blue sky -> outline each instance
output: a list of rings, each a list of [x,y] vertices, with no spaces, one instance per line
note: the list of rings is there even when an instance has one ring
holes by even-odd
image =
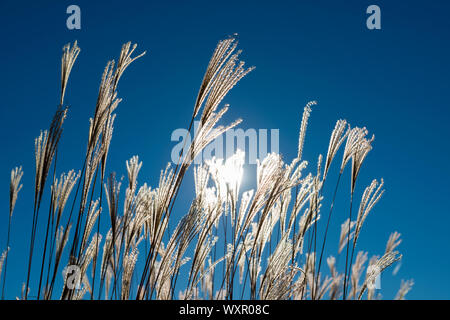
[[[70,108],[62,136],[58,172],[81,167],[86,144],[89,117],[93,114],[100,77],[107,60],[117,57],[122,43],[132,41],[139,44],[138,50],[147,50],[147,55],[127,69],[118,91],[123,100],[119,107],[109,159],[109,169],[125,176],[125,161],[137,153],[144,162],[139,181],[155,186],[161,170],[170,159],[172,130],[188,126],[199,85],[213,48],[220,39],[238,32],[243,61],[257,67],[224,100],[232,106],[224,120],[244,119],[241,128],[280,128],[280,151],[288,161],[296,155],[299,124],[303,107],[309,100],[318,100],[310,120],[304,154],[313,167],[319,153],[326,153],[329,135],[337,119],[345,118],[353,125],[366,126],[375,136],[374,148],[364,164],[357,189],[359,195],[372,178],[385,178],[386,193],[367,220],[358,246],[372,254],[382,254],[390,231],[402,233],[403,266],[394,278],[389,271],[382,282],[384,298],[393,298],[401,280],[414,278],[415,286],[408,296],[412,299],[448,299],[450,282],[449,231],[450,219],[448,202],[450,176],[448,138],[450,91],[449,68],[450,3],[446,1],[263,1],[48,1],[30,2],[3,0],[0,4],[1,73],[0,82],[0,135],[2,139],[0,172],[0,249],[5,246],[8,211],[10,169],[21,164],[24,170],[23,185],[13,218],[8,287],[10,297],[18,296],[25,277],[25,265],[31,225],[34,176],[34,138],[48,126],[58,101],[60,57],[62,45],[77,40],[82,50],[70,77],[66,100]],[[67,30],[65,9],[72,3],[81,7],[81,30]],[[367,30],[365,9],[373,3],[381,7],[381,30]],[[187,190],[178,200],[187,203],[193,194]],[[342,188],[340,197],[347,197],[346,189]],[[338,213],[336,224],[345,220]]]

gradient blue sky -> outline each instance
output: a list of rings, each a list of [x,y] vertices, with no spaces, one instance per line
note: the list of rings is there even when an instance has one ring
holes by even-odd
[[[414,279],[415,285],[408,297],[414,299],[448,299],[450,280],[449,148],[450,90],[449,69],[450,1],[355,0],[351,1],[143,1],[19,1],[1,0],[0,5],[1,72],[0,83],[0,135],[2,142],[0,171],[0,249],[5,247],[10,169],[21,164],[24,170],[23,186],[15,209],[9,266],[8,297],[19,295],[24,276],[31,224],[34,175],[34,139],[41,129],[47,128],[58,102],[60,55],[63,44],[77,40],[82,50],[70,79],[66,99],[70,109],[64,130],[59,157],[59,172],[81,167],[86,144],[89,117],[93,114],[100,77],[107,60],[117,58],[122,42],[131,41],[139,43],[138,50],[147,50],[147,55],[129,68],[121,82],[118,94],[124,99],[119,107],[109,159],[109,170],[125,176],[125,161],[137,153],[144,162],[139,181],[155,185],[161,168],[170,160],[171,134],[174,129],[187,126],[206,64],[217,41],[235,33],[239,34],[240,47],[244,50],[242,58],[257,68],[224,100],[232,106],[225,120],[243,117],[241,128],[280,128],[280,151],[288,161],[296,154],[299,123],[304,104],[313,98],[320,102],[311,115],[304,157],[311,160],[312,171],[319,153],[326,153],[329,135],[337,119],[345,117],[352,125],[365,126],[375,135],[374,149],[369,155],[362,170],[358,189],[359,195],[372,178],[385,178],[386,194],[368,218],[358,245],[371,254],[382,254],[390,231],[401,232],[403,240],[400,249],[404,256],[401,268],[395,278],[389,269],[382,280],[382,295],[392,299],[401,279]],[[372,4],[380,5],[382,14],[382,30],[367,30],[365,9]],[[66,7],[71,4],[80,5],[82,15],[82,30],[66,29]],[[179,202],[188,202],[193,193],[187,192],[179,197]],[[338,211],[335,222],[339,224],[345,219],[345,213]],[[340,197],[349,197],[343,187]]]

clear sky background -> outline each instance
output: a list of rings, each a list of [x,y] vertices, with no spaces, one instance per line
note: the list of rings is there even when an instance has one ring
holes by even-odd
[[[175,143],[170,141],[172,130],[188,126],[199,85],[213,49],[219,40],[238,32],[244,61],[257,68],[237,86],[223,102],[232,105],[224,120],[244,119],[241,128],[280,128],[280,151],[288,162],[296,155],[299,124],[305,103],[314,99],[320,103],[313,110],[308,130],[304,157],[310,161],[313,171],[319,153],[326,154],[329,136],[336,120],[343,117],[353,125],[366,126],[375,136],[374,148],[363,166],[357,191],[359,195],[372,178],[385,178],[386,194],[367,219],[358,246],[372,254],[382,254],[391,231],[401,232],[403,241],[399,248],[404,257],[398,275],[392,276],[392,267],[382,278],[382,295],[392,299],[402,279],[414,279],[415,285],[408,299],[449,299],[450,273],[449,151],[450,55],[450,1],[355,0],[347,1],[298,0],[294,1],[78,1],[19,1],[1,0],[0,5],[0,135],[2,139],[0,165],[0,249],[5,247],[8,212],[10,169],[21,164],[24,170],[23,185],[13,218],[8,287],[8,297],[18,297],[25,274],[33,205],[34,165],[34,139],[41,129],[47,128],[58,102],[61,48],[64,44],[78,40],[81,52],[70,78],[66,98],[70,111],[65,124],[58,161],[59,172],[81,167],[86,144],[89,117],[93,114],[101,74],[107,61],[117,57],[122,43],[132,41],[139,44],[138,51],[147,50],[147,55],[128,68],[118,92],[123,101],[119,106],[107,169],[125,175],[125,161],[137,153],[144,162],[138,182],[155,186],[161,169],[170,161],[170,152]],[[382,30],[369,31],[366,27],[366,8],[372,4],[380,5]],[[81,30],[67,30],[66,25],[66,7],[75,3],[81,7]],[[192,196],[190,172],[179,201],[187,203]],[[346,212],[337,210],[335,229],[345,218]],[[348,198],[347,189],[342,188],[339,197]],[[330,236],[337,238],[338,230]]]

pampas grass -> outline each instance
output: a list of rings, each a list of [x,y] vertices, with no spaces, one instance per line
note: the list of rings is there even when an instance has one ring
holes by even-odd
[[[143,164],[136,155],[126,162],[127,181],[117,180],[114,173],[107,175],[107,158],[114,129],[115,111],[122,100],[118,97],[118,83],[128,66],[144,54],[133,55],[138,46],[127,43],[123,45],[117,61],[108,61],[101,78],[98,96],[87,136],[87,146],[81,170],[57,174],[56,167],[58,148],[68,110],[63,104],[70,74],[80,52],[77,42],[63,47],[60,101],[49,129],[41,132],[35,142],[35,163],[34,209],[32,217],[27,272],[21,298],[28,299],[29,292],[37,292],[37,298],[74,300],[83,299],[237,299],[351,299],[374,298],[373,282],[380,273],[402,257],[396,250],[401,241],[399,232],[391,234],[382,257],[375,256],[367,263],[368,252],[359,251],[353,261],[357,243],[367,217],[383,194],[383,179],[373,181],[362,194],[356,219],[352,220],[352,210],[358,176],[374,140],[365,128],[351,127],[346,120],[338,120],[331,134],[326,157],[319,155],[314,171],[302,156],[308,124],[315,101],[306,104],[300,124],[297,157],[288,162],[275,152],[258,161],[256,168],[256,189],[240,190],[246,153],[240,150],[226,160],[214,158],[200,165],[193,165],[194,158],[216,138],[239,123],[240,119],[225,125],[218,124],[229,106],[219,107],[227,93],[254,68],[245,66],[233,37],[219,42],[206,69],[188,125],[194,139],[182,149],[177,163],[173,166],[169,163],[161,172],[158,185],[151,187],[146,184],[139,185],[138,178]],[[190,167],[193,167],[195,196],[184,216],[175,222],[172,213],[182,182]],[[12,212],[21,186],[22,169],[18,167],[11,173],[10,206],[7,246],[0,259],[0,277],[3,276],[2,297],[4,292]],[[351,162],[349,216],[331,217],[341,177]],[[327,211],[323,234],[318,229],[325,203],[324,187],[333,162],[344,145],[336,184]],[[335,256],[324,257],[328,232],[334,221],[340,226],[340,239],[333,239],[339,249]],[[62,287],[58,288],[57,275],[67,266],[77,266],[81,281],[77,287],[68,286],[69,275],[65,274]],[[44,192],[50,192],[50,202],[46,226],[39,226],[39,215]],[[39,281],[31,273],[34,249],[43,245]],[[412,281],[402,282],[397,299],[403,299],[412,286]],[[341,270],[337,260],[345,251],[345,267]],[[45,228],[45,238],[37,239],[37,229]],[[195,132],[192,127],[195,120],[199,120],[200,126]],[[53,174],[50,188],[45,188],[49,175]],[[325,272],[320,268],[325,262],[329,269]],[[169,224],[177,224],[171,233]]]

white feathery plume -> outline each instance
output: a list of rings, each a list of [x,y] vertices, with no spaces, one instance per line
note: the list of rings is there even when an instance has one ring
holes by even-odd
[[[409,280],[405,281],[403,280],[402,279],[400,288],[396,295],[395,300],[404,300],[404,299],[406,295],[412,288],[414,284],[414,282],[413,280]]]
[[[65,207],[71,192],[77,181],[81,173],[75,174],[74,170],[70,170],[67,174],[61,174],[60,179],[54,179],[53,183],[51,187],[51,191],[53,207],[53,213],[56,217],[56,225],[58,225],[63,211]]]
[[[394,263],[402,258],[402,255],[397,252],[399,251],[392,251],[385,254],[372,265],[368,268],[365,280],[361,288],[358,298],[358,300],[361,298],[369,284],[373,284],[377,276],[381,274],[381,272]]]
[[[360,146],[361,142],[363,141],[365,137],[368,133],[367,129],[364,127],[362,128],[357,127],[350,129],[349,133],[348,133],[346,142],[340,171],[343,172],[344,169],[349,160],[351,159]]]
[[[401,235],[401,234],[396,231],[395,232],[391,234],[386,245],[386,248],[385,253],[387,253],[394,250],[401,244],[402,240],[400,239]]]
[[[381,189],[385,183],[382,178],[380,184],[378,184],[377,180],[373,180],[371,184],[366,188],[363,194],[358,212],[357,220],[355,230],[354,243],[356,243],[360,233],[361,229],[366,218],[374,206],[379,200],[385,191]]]
[[[45,151],[47,148],[48,136],[48,132],[49,131],[45,130],[40,132],[40,136],[35,139],[35,166],[36,170],[35,179],[35,196],[36,200],[41,189],[43,181],[43,176],[45,156]]]
[[[371,136],[373,137],[369,140],[363,137],[361,141],[358,145],[355,152],[353,153],[352,158],[352,168],[351,183],[351,187],[352,193],[353,193],[358,175],[363,162],[366,157],[368,153],[372,148],[371,144],[374,140],[374,136]]]
[[[11,172],[10,189],[10,210],[9,214],[11,218],[14,209],[18,194],[22,187],[22,184],[20,184],[21,179],[23,175],[22,166],[14,168]]]
[[[97,209],[99,202],[99,200],[97,200],[92,202],[86,220],[86,225],[81,244],[81,248],[84,248],[89,237],[95,224],[100,213],[102,208],[101,207]]]
[[[139,162],[139,158],[138,156],[134,156],[128,161],[127,159],[126,164],[130,190],[134,191],[136,189],[137,185],[137,177],[142,166],[142,162],[143,161]]]
[[[73,66],[78,56],[80,49],[77,44],[77,41],[75,41],[72,47],[68,44],[63,47],[63,53],[61,61],[61,96],[60,105],[64,104],[63,103],[66,89],[68,80]]]
[[[72,225],[70,224],[67,229],[64,229],[63,226],[60,226],[57,233],[56,238],[56,253],[55,251],[56,260],[59,261],[68,239]]]
[[[102,238],[101,234],[95,233],[92,237],[92,239],[89,245],[84,252],[80,262],[81,276],[84,277],[87,269],[93,258],[97,259],[96,258],[97,251],[96,248],[98,248],[101,242]]]
[[[214,72],[213,77],[208,82],[207,86],[208,88],[206,92],[208,96],[204,105],[204,108],[201,117],[201,122],[203,125],[206,121],[215,110],[225,96],[237,83],[241,79],[254,69],[254,66],[247,69],[244,68],[244,62],[238,60],[241,51],[240,50],[233,54],[231,54],[236,47],[234,44],[228,54],[224,55],[218,60],[222,60],[217,68],[213,68],[210,73]],[[226,46],[230,46],[234,40],[227,42]],[[200,107],[196,105],[196,109]],[[204,100],[205,96],[201,98]],[[214,60],[215,56],[211,59]],[[196,114],[195,110],[193,114]]]
[[[211,58],[206,71],[201,85],[199,91],[197,99],[195,105],[193,114],[195,118],[199,110],[210,90],[213,80],[220,69],[225,62],[231,55],[237,47],[237,43],[234,38],[230,38],[225,40],[220,41],[216,47],[212,57]]]
[[[349,300],[356,296],[356,294],[359,289],[359,281],[362,274],[364,265],[367,260],[367,252],[360,251],[357,255],[355,263],[352,265],[351,280],[352,287],[350,292],[348,296]]]
[[[340,294],[342,287],[342,282],[344,275],[338,273],[336,269],[336,259],[332,256],[331,256],[327,258],[327,263],[332,277],[332,281],[329,288],[329,299],[331,300],[335,300]]]
[[[300,159],[302,158],[303,148],[306,134],[307,124],[308,126],[308,121],[312,109],[310,108],[314,105],[318,105],[316,101],[309,101],[304,108],[304,110],[301,123],[299,135],[298,150],[297,158]]]
[[[341,231],[339,239],[339,246],[338,253],[340,254],[347,244],[347,240],[349,239],[351,240],[352,239],[354,235],[354,231],[352,231],[353,227],[356,225],[356,221],[352,221],[350,222],[349,223],[350,219],[347,219],[341,226]],[[348,234],[349,230],[350,232],[350,237]]]
[[[1,280],[1,276],[4,262],[8,254],[10,248],[9,247],[4,251],[3,251],[0,257],[0,278]]]
[[[127,300],[129,296],[131,285],[131,281],[134,271],[138,256],[139,252],[137,248],[133,248],[130,252],[126,253],[123,259],[123,267],[122,282],[121,299],[123,300]]]
[[[336,154],[343,142],[347,137],[350,131],[350,127],[345,120],[338,120],[333,131],[331,135],[327,153],[323,177],[322,179],[325,180],[332,162]]]

